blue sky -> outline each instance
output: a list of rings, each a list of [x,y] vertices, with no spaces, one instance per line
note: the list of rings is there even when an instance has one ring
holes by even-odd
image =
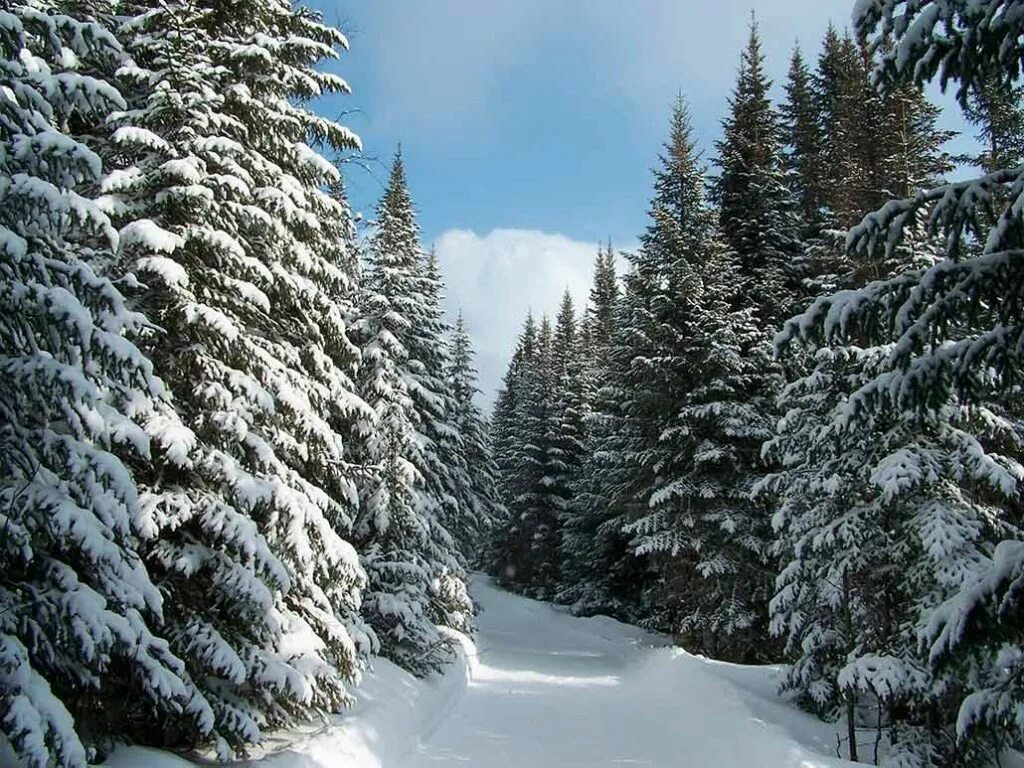
[[[322,103],[317,108],[331,117],[346,112],[342,121],[362,136],[367,169],[353,167],[348,176],[354,206],[370,217],[396,145],[401,141],[413,198],[417,202],[425,244],[436,244],[448,285],[448,308],[462,307],[475,340],[485,402],[491,399],[525,309],[553,310],[564,288],[584,297],[596,242],[610,237],[617,247],[630,248],[644,227],[651,169],[665,135],[670,104],[678,92],[689,101],[697,134],[710,160],[746,36],[750,10],[758,15],[770,74],[781,84],[796,40],[812,61],[829,21],[847,27],[853,0],[575,0],[314,0],[313,4],[349,35],[351,49],[334,68],[349,81],[354,94]]]

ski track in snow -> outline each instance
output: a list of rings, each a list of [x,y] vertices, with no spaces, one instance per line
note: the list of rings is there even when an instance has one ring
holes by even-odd
[[[482,610],[476,644],[460,636],[464,655],[443,674],[422,682],[384,660],[377,660],[358,690],[355,710],[319,727],[269,738],[260,754],[243,765],[253,768],[548,768],[572,766],[619,768],[834,768],[857,765],[835,757],[837,724],[822,723],[776,695],[777,668],[743,666],[711,661],[671,646],[667,638],[603,617],[575,618],[562,608],[505,593],[484,576],[476,576],[471,589]],[[106,768],[188,768],[193,764],[156,750],[124,747],[111,756]]]

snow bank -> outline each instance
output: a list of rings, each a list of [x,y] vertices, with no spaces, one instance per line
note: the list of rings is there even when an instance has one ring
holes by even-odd
[[[329,722],[306,731],[271,735],[252,759],[232,765],[258,768],[380,768],[397,764],[424,739],[429,737],[457,703],[472,678],[477,650],[472,641],[460,633],[448,632],[461,649],[457,659],[441,674],[421,681],[384,659],[376,659],[372,669],[366,672],[357,694],[357,704],[347,713],[333,717]],[[124,747],[119,749],[103,764],[103,768],[195,768],[196,764],[161,751],[137,747]]]

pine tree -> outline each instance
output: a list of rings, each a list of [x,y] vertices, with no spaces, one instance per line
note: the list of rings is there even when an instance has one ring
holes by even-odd
[[[155,522],[140,503],[129,467],[161,453],[176,463],[186,453],[190,435],[167,406],[167,391],[136,344],[150,326],[144,316],[129,309],[117,286],[102,273],[117,247],[118,234],[91,194],[102,173],[101,159],[87,143],[111,111],[125,108],[111,74],[125,58],[115,39],[97,22],[28,2],[0,12],[0,223],[0,526],[0,744],[10,747],[19,766],[83,768],[111,735],[128,735],[127,720],[140,711],[161,718],[177,718],[199,733],[210,730],[211,710],[200,701],[181,661],[157,635],[164,606],[137,549],[156,534]]]
[[[575,310],[570,293],[566,289],[557,315],[553,338],[553,359],[552,420],[553,438],[549,453],[549,488],[557,499],[558,511],[557,546],[561,585],[565,582],[564,566],[566,560],[562,553],[566,528],[571,524],[573,515],[571,505],[580,477],[581,467],[585,456],[586,422],[589,410],[585,360],[582,346],[581,331],[582,323],[577,323]]]
[[[597,499],[584,495],[598,489],[600,482],[594,474],[599,461],[595,452],[599,442],[605,439],[603,417],[616,403],[600,401],[598,394],[601,387],[607,387],[609,375],[608,357],[616,329],[616,317],[620,295],[615,269],[614,252],[609,242],[607,249],[599,249],[595,262],[589,301],[581,328],[580,351],[583,365],[582,378],[583,402],[586,414],[582,427],[584,436],[581,448],[580,467],[576,474],[573,490],[574,497],[563,520],[560,549],[562,569],[558,600],[576,606],[576,611],[588,613],[592,604],[600,612],[607,601],[595,596],[599,588],[594,571],[594,554],[592,548],[598,539],[598,532],[592,528]]]
[[[756,22],[752,21],[748,45],[742,55],[737,83],[730,100],[730,115],[723,123],[723,138],[717,143],[720,174],[713,187],[719,209],[720,227],[726,242],[736,256],[743,288],[736,293],[737,307],[753,305],[760,322],[772,329],[792,313],[797,275],[801,258],[794,198],[788,188],[781,147],[782,136],[779,118],[768,97],[771,84],[764,70],[764,60]]]
[[[511,416],[508,448],[501,465],[508,517],[496,534],[492,571],[509,588],[542,599],[553,598],[557,587],[559,530],[564,502],[565,487],[558,482],[565,470],[561,448],[559,400],[556,393],[558,381],[553,331],[549,319],[545,315],[537,328],[530,315],[527,319],[514,367],[515,412]]]
[[[981,760],[979,753],[960,753],[955,740],[956,699],[967,678],[933,669],[917,638],[927,630],[942,602],[973,582],[992,552],[993,542],[1009,523],[1004,507],[1013,500],[1024,466],[991,448],[1003,444],[1019,455],[1020,441],[1012,422],[990,408],[967,410],[956,403],[923,419],[915,412],[862,418],[852,409],[858,388],[871,381],[887,349],[850,346],[817,351],[814,370],[788,387],[783,398],[784,416],[777,436],[765,447],[783,469],[763,483],[779,500],[776,549],[784,561],[773,606],[773,629],[785,638],[794,661],[783,676],[784,687],[798,691],[807,704],[828,717],[845,716],[852,759],[856,759],[856,726],[872,726],[887,733],[886,758],[894,764],[969,765]]]
[[[364,576],[355,551],[345,539],[358,498],[343,439],[354,420],[369,418],[368,408],[352,391],[358,351],[348,342],[344,315],[354,287],[345,250],[348,211],[325,191],[339,172],[307,142],[328,153],[358,147],[358,139],[341,125],[314,115],[301,102],[328,92],[348,91],[342,79],[317,70],[319,61],[347,44],[340,32],[322,24],[316,14],[273,0],[246,4],[244,25],[233,2],[124,4],[118,33],[135,63],[120,70],[128,105],[111,116],[104,150],[118,167],[102,179],[103,205],[121,230],[117,269],[141,277],[136,299],[162,330],[146,343],[156,370],[167,383],[183,421],[197,439],[179,464],[158,460],[137,472],[145,509],[161,533],[145,553],[165,592],[166,635],[214,712],[217,750],[221,756],[260,738],[262,730],[340,708],[351,700],[345,686],[356,677],[357,644],[369,648],[357,613]],[[185,722],[141,722],[171,744],[191,746],[197,738]],[[293,637],[317,637],[297,650]]]
[[[438,626],[467,629],[472,609],[453,549],[452,536],[444,526],[446,477],[436,474],[439,466],[434,418],[445,418],[447,403],[437,397],[441,384],[424,347],[436,321],[432,297],[424,292],[438,287],[425,279],[425,262],[400,152],[395,158],[387,188],[377,208],[376,228],[370,243],[363,320],[358,334],[363,341],[363,365],[359,374],[360,391],[377,416],[362,437],[365,443],[361,457],[370,471],[361,488],[362,503],[355,530],[368,581],[363,607],[365,617],[378,636],[382,654],[417,674],[426,674],[451,657],[451,647]]]
[[[750,489],[759,471],[759,445],[770,433],[770,409],[764,395],[773,392],[767,348],[750,306],[740,312],[731,309],[739,286],[735,254],[725,249],[714,226],[714,213],[703,199],[704,179],[685,121],[676,153],[677,169],[677,209],[653,222],[642,245],[645,249],[666,254],[666,296],[659,301],[657,320],[642,330],[643,338],[659,342],[649,365],[651,378],[630,389],[659,396],[647,408],[656,408],[658,432],[641,453],[651,480],[637,495],[647,509],[637,509],[623,529],[632,536],[631,549],[639,556],[651,558],[658,578],[645,596],[653,611],[648,620],[681,636],[688,646],[736,659],[759,647],[764,653],[768,587],[767,530],[764,509],[750,498]]]
[[[531,311],[526,318],[495,403],[490,434],[492,451],[498,471],[498,484],[499,496],[505,506],[509,522],[512,514],[507,509],[514,498],[518,495],[520,486],[516,470],[522,445],[518,428],[519,403],[524,398],[524,379],[527,366],[531,363],[536,344],[536,325]]]
[[[615,257],[610,241],[605,250],[599,250],[594,266],[593,280],[589,295],[589,302],[586,312],[585,323],[588,327],[589,343],[592,353],[596,355],[598,350],[605,349],[611,341],[615,330],[615,316],[616,304],[619,297],[619,289],[616,276]]]

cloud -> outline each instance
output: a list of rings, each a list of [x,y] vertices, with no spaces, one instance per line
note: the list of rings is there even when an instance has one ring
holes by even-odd
[[[564,292],[568,287],[578,307],[582,307],[589,291],[592,269],[598,244],[574,240],[559,234],[550,234],[534,230],[496,229],[482,236],[463,228],[445,231],[436,242],[436,249],[447,287],[446,305],[452,316],[462,311],[476,349],[483,403],[489,410],[506,368],[514,343],[526,314],[531,309],[537,315],[554,313]]]

